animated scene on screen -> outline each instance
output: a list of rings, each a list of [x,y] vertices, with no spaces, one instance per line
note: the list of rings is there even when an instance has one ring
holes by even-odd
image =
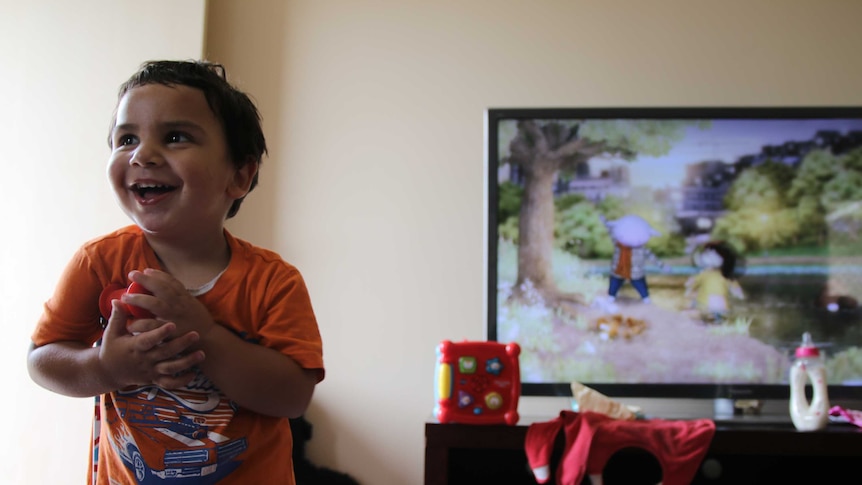
[[[497,126],[496,277],[496,340],[521,345],[521,378],[523,383],[736,383],[769,384],[786,383],[792,353],[808,331],[826,358],[829,384],[862,385],[862,157],[862,120],[715,119],[711,120],[607,119],[574,120],[502,119]]]

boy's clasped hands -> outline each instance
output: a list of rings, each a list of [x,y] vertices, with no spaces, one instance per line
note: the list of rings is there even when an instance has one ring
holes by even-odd
[[[167,389],[175,389],[186,385],[195,378],[195,366],[204,361],[206,355],[199,344],[216,324],[206,307],[188,292],[181,282],[166,272],[154,269],[130,272],[129,279],[147,289],[152,294],[138,293],[124,293],[121,298],[122,303],[138,307],[151,312],[156,318],[134,318],[123,304],[112,300],[112,311],[103,335],[99,353],[99,359],[107,376],[116,384],[116,388],[154,384]]]

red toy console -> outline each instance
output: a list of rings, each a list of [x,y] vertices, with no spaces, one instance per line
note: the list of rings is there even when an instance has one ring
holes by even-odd
[[[481,341],[467,341],[456,343],[447,340],[442,342],[437,346],[436,383],[434,418],[441,423],[496,424],[515,425],[519,419],[517,408],[520,394],[519,347],[517,343],[502,344],[497,342]]]

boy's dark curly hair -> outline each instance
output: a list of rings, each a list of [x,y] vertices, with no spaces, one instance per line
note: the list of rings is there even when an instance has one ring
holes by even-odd
[[[118,100],[133,88],[150,84],[160,84],[168,86],[182,85],[200,89],[204,94],[210,109],[221,122],[232,161],[236,168],[241,168],[252,161],[261,164],[263,155],[267,152],[266,143],[261,124],[261,118],[257,108],[248,95],[231,85],[227,80],[224,68],[220,64],[194,60],[184,61],[158,60],[144,62],[136,73],[120,86]],[[233,217],[239,209],[244,197],[234,201],[227,214],[227,218]],[[248,192],[254,189],[258,182],[258,173],[255,173]],[[111,124],[112,129],[116,122],[116,112]],[[109,135],[109,147],[111,142]]]

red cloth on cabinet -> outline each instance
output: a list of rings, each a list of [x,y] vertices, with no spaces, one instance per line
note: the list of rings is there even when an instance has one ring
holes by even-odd
[[[547,422],[534,423],[529,426],[525,440],[525,449],[529,464],[539,484],[548,481],[551,454],[556,436],[562,429],[565,434],[565,446],[557,472],[557,485],[579,485],[585,475],[600,475],[606,464],[613,454],[624,448],[635,447],[643,449],[653,454],[662,467],[662,485],[685,485],[692,481],[708,449],[715,432],[715,423],[708,419],[686,420],[618,420],[602,414],[588,411],[580,412],[562,411],[559,417]]]

